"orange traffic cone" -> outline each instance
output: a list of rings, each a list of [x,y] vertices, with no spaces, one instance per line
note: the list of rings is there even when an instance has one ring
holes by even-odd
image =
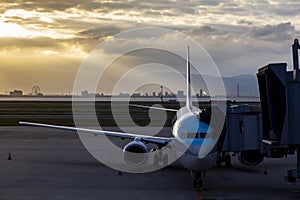
[[[7,160],[12,160],[12,157],[11,152],[9,152]]]
[[[264,168],[264,175],[268,175],[268,171],[266,165]]]

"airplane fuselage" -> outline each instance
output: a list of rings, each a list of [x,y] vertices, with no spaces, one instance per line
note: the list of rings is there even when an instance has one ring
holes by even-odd
[[[179,161],[183,166],[189,170],[196,171],[203,171],[208,169],[212,167],[216,163],[217,153],[214,149],[214,147],[217,142],[217,140],[211,137],[212,130],[209,125],[199,120],[199,114],[200,110],[190,110],[185,107],[180,109],[177,114],[178,118],[174,124],[172,132],[174,138],[175,138],[174,142],[175,152],[180,156]]]

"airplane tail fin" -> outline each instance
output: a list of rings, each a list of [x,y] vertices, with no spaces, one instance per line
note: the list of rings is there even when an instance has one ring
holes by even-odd
[[[187,58],[186,75],[187,84],[186,99],[186,107],[190,110],[192,110],[192,102],[191,87],[191,83],[190,66],[190,58],[189,51],[189,47],[188,45],[187,52]]]

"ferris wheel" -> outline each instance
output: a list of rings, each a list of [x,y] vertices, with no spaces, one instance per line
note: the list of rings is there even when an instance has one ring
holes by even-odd
[[[41,93],[40,87],[38,86],[33,86],[32,91],[32,95],[37,95]]]

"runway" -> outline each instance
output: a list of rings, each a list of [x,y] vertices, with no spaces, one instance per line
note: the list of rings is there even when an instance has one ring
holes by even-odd
[[[0,130],[0,200],[18,199],[22,200],[47,199],[141,199],[199,199],[196,191],[192,189],[192,180],[189,172],[180,167],[176,164],[155,172],[142,174],[134,174],[124,173],[120,174],[116,171],[105,166],[92,157],[85,149],[77,135],[77,133],[43,128],[14,126],[8,127],[2,126]],[[233,168],[219,168],[215,167],[206,173],[205,188],[202,194],[202,199],[300,199],[300,184],[287,184],[283,179],[287,169],[296,167],[295,155],[284,159],[268,159],[258,166],[253,168],[242,166],[233,156]],[[11,152],[12,160],[7,160],[8,152]],[[266,167],[268,175],[263,175]]]

